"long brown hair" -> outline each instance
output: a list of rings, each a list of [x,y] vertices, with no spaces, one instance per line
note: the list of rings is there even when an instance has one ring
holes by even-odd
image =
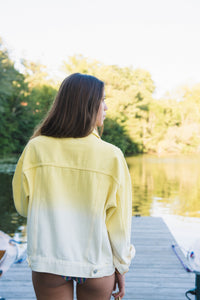
[[[47,115],[43,121],[35,131],[32,138],[39,135],[43,135],[62,138],[65,137],[82,137],[86,136],[91,133],[95,126],[98,111],[103,95],[104,87],[104,83],[100,80],[93,76],[77,73],[75,73],[65,78],[63,82],[62,82],[54,102],[50,110]]]

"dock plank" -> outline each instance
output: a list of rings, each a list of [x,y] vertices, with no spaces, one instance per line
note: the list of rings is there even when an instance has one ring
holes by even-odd
[[[130,270],[126,275],[126,294],[123,300],[172,300],[170,299],[179,300],[186,299],[184,294],[187,290],[195,287],[195,275],[192,273],[187,273],[181,265],[171,248],[172,243],[176,243],[173,236],[170,232],[167,226],[161,218],[149,217],[133,217],[132,234],[132,241],[136,249],[136,255],[131,265]],[[15,300],[19,299],[24,300],[31,300],[36,299],[31,281],[31,272],[26,262],[19,264],[14,264],[9,270],[0,280],[0,297],[4,297],[7,300]]]
[[[176,242],[162,218],[144,217],[133,218],[132,235],[132,240],[136,250],[136,256],[131,265],[129,273],[126,274],[127,287],[127,291],[125,299],[145,299],[152,300],[185,299],[185,292],[189,289],[194,288],[195,279],[195,275],[191,273],[187,273],[180,263],[172,250],[171,245]],[[182,257],[184,259],[183,254]]]

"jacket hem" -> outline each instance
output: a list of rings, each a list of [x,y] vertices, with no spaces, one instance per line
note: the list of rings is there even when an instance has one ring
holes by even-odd
[[[79,277],[90,278],[98,278],[111,275],[115,272],[115,268],[114,265],[110,264],[93,265],[93,264],[77,262],[67,262],[67,261],[51,259],[43,257],[28,257],[28,261],[29,265],[33,272],[34,271],[39,272],[50,273],[65,276]]]

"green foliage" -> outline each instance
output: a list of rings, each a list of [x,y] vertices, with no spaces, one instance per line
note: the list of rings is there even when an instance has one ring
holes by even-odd
[[[94,75],[105,82],[105,91],[108,110],[104,128],[103,139],[118,146],[126,155],[139,153],[152,152],[159,154],[173,152],[200,152],[200,83],[193,87],[183,87],[179,92],[178,98],[172,98],[156,100],[153,97],[153,93],[156,88],[149,72],[142,69],[134,69],[131,67],[122,68],[115,65],[105,65],[98,61],[86,58],[81,55],[76,55],[69,58],[67,62],[64,62],[63,67],[67,74],[77,72]],[[40,64],[23,60],[22,63],[24,70],[23,74],[16,70],[14,63],[10,60],[8,52],[3,46],[0,40],[0,140],[1,146],[0,151],[0,155],[4,156],[10,153],[17,153],[21,152],[28,139],[30,138],[36,125],[43,119],[55,97],[57,90],[46,70],[46,67]]]
[[[101,79],[105,82],[105,88],[107,103],[109,109],[107,113],[109,119],[105,124],[105,129],[103,138],[117,145],[127,154],[131,153],[148,152],[164,153],[175,152],[196,152],[200,150],[200,84],[191,88],[185,87],[181,89],[181,97],[173,99],[165,99],[157,100],[153,99],[153,94],[155,87],[150,75],[147,71],[139,69],[127,68],[121,68],[117,66],[107,66],[97,61],[88,59],[80,55],[70,56],[67,62],[64,62],[64,68],[67,73],[79,72],[93,75]],[[127,136],[131,144],[127,147]]]
[[[28,104],[31,110],[31,113],[33,116],[35,124],[36,125],[42,120],[48,111],[51,105],[52,104],[57,92],[57,90],[51,86],[45,85],[41,85],[43,86],[37,86],[32,89],[28,97]]]
[[[32,134],[34,128],[37,124],[44,116],[48,110],[50,105],[52,102],[56,92],[55,88],[45,85],[38,85],[34,87],[28,86],[27,78],[17,70],[15,68],[14,64],[10,59],[7,50],[3,48],[3,44],[0,44],[0,145],[1,143],[0,152],[0,156],[5,156],[11,153],[20,153]]]
[[[102,136],[103,140],[118,146],[122,151],[123,153],[130,154],[138,153],[140,151],[140,147],[137,143],[133,142],[129,136],[126,132],[124,127],[118,124],[116,121],[109,118],[105,120],[104,127],[103,135]]]
[[[28,83],[28,86],[30,90],[34,88],[34,87],[49,86],[54,87],[54,83],[50,77],[47,71],[47,67],[46,66],[39,63],[33,62],[28,61],[24,59],[22,59],[21,62],[24,68],[25,82]]]
[[[105,84],[106,101],[109,109],[107,113],[108,117],[112,120],[112,127],[115,123],[115,135],[110,131],[114,130],[110,126],[110,121],[105,123],[105,127],[106,133],[102,136],[104,137],[118,146],[127,154],[133,153],[144,152],[145,148],[144,140],[148,134],[147,132],[148,126],[149,106],[152,100],[152,94],[155,89],[155,87],[150,75],[147,71],[141,69],[125,68],[121,68],[115,65],[107,66],[97,61],[87,59],[80,55],[69,57],[68,62],[64,62],[64,68],[67,73],[71,73],[78,72],[93,75],[103,80]]]
[[[15,152],[18,148],[23,138],[20,133],[20,140],[18,134],[21,129],[21,123],[23,123],[26,114],[25,109],[20,103],[25,100],[25,94],[27,90],[27,86],[24,80],[24,76],[15,69],[14,64],[9,58],[7,50],[1,45],[0,50],[0,111],[1,115],[0,122],[0,140],[1,144],[0,153],[1,155],[7,154],[10,152]],[[25,127],[24,134],[26,134],[27,127]]]

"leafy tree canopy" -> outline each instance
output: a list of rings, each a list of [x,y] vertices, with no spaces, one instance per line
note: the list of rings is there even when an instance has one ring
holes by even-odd
[[[185,86],[180,89],[178,97],[170,97],[163,99],[155,100],[153,96],[155,89],[155,85],[148,71],[141,69],[134,69],[130,67],[123,68],[115,65],[106,65],[96,60],[89,59],[81,55],[75,55],[70,57],[63,64],[63,68],[67,75],[77,72],[94,75],[105,82],[105,90],[108,109],[104,127],[103,139],[120,147],[125,154],[152,152],[160,154],[167,152],[179,153],[182,152],[200,152],[200,83],[192,87]],[[15,67],[14,62],[10,59],[8,50],[3,46],[3,42],[0,39],[0,140],[1,146],[0,151],[0,155],[7,155],[10,153],[20,153],[32,134],[35,127],[44,117],[52,103],[58,90],[50,77],[45,66],[38,63],[22,60],[24,71],[22,75]]]

